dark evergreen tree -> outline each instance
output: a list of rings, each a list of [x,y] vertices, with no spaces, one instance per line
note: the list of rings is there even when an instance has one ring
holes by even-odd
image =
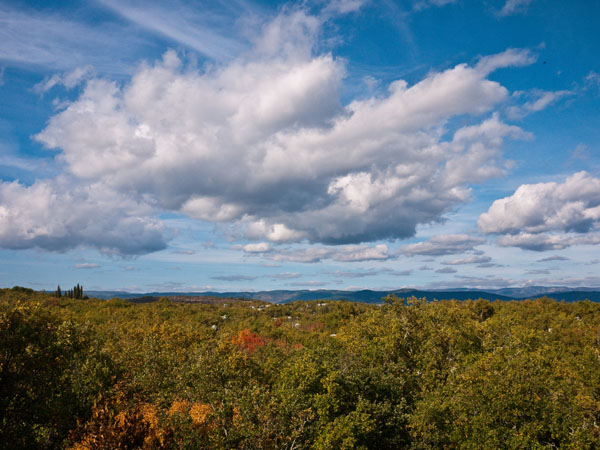
[[[59,284],[57,287],[56,294],[55,294],[57,298],[60,298],[62,295],[61,289]]]

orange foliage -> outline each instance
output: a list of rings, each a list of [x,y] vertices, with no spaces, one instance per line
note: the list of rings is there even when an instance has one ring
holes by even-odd
[[[233,343],[241,349],[246,351],[249,353],[253,353],[257,348],[265,345],[269,340],[253,332],[248,329],[244,329],[239,331],[237,336],[233,339]]]
[[[92,409],[92,415],[89,421],[80,425],[79,429],[71,432],[72,450],[122,449],[131,448],[147,449],[164,448],[172,439],[171,431],[160,426],[159,411],[155,405],[148,403],[126,404],[123,393],[119,393],[116,398],[95,403]]]

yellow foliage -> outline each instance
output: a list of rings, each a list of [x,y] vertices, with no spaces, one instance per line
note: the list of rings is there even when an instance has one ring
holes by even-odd
[[[180,414],[186,414],[190,406],[188,401],[186,400],[174,400],[168,412],[169,417]]]
[[[206,424],[208,418],[212,411],[210,405],[206,404],[193,403],[190,409],[189,413],[193,423],[196,425],[201,425]]]
[[[158,417],[158,412],[157,407],[149,403],[145,403],[140,406],[140,412],[143,420],[149,427],[152,431],[158,427],[159,418]]]

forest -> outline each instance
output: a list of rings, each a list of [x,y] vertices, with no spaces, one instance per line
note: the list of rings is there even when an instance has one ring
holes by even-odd
[[[274,304],[251,300],[223,299],[205,303],[180,303],[164,298],[152,303],[137,304],[125,300],[76,299],[17,287],[0,291],[0,449],[304,449],[595,449],[600,447],[600,304],[585,301],[565,303],[546,298],[514,302],[464,301],[426,301],[422,299],[386,297],[382,306],[331,300]]]

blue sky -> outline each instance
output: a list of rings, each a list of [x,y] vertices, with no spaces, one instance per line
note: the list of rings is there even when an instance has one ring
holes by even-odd
[[[485,2],[462,0],[319,0],[300,2],[107,0],[41,2],[0,0],[0,285],[51,289],[81,283],[88,289],[194,291],[215,290],[499,287],[537,285],[600,286],[600,53],[600,3],[594,1],[490,0]]]

